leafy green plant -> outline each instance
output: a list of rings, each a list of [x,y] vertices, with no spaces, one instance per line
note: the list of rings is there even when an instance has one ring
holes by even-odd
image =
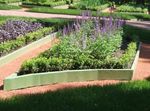
[[[67,70],[91,69],[100,68],[106,69],[109,68],[113,69],[114,68],[126,68],[130,67],[130,63],[132,60],[136,52],[136,43],[130,43],[126,51],[119,56],[114,57],[114,53],[118,51],[121,47],[122,43],[122,29],[119,28],[120,24],[124,23],[122,22],[124,21],[116,21],[111,18],[109,20],[93,19],[95,20],[90,19],[84,20],[84,18],[80,25],[80,23],[74,24],[75,29],[71,29],[67,24],[68,29],[65,27],[62,32],[62,37],[58,39],[60,39],[60,43],[56,45],[52,48],[42,53],[36,58],[34,58],[31,60],[34,64],[32,68],[33,70],[38,59],[45,58],[44,61],[41,62],[46,64],[44,65],[39,66],[39,70],[43,66],[47,66],[47,65],[47,62],[49,64],[47,68],[43,68],[40,72],[58,71]],[[22,69],[28,69],[23,67],[27,67],[23,65],[20,71],[21,73],[25,74],[29,71],[25,71]],[[33,73],[36,73],[40,71],[38,70],[34,70],[35,72]],[[106,25],[109,23],[110,26]],[[35,68],[38,69],[38,66]],[[72,32],[69,31],[72,30]],[[69,33],[66,32],[68,31]]]
[[[131,62],[135,55],[136,51],[137,48],[136,43],[132,42],[134,43],[131,43],[129,44],[127,49],[123,55],[120,59],[119,61],[121,65],[122,63],[123,68],[128,67],[130,63],[131,64],[133,63]]]

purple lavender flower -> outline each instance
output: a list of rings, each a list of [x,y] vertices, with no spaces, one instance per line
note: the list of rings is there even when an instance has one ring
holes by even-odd
[[[67,29],[66,26],[64,26],[63,31],[63,35],[64,37],[67,33]]]
[[[87,39],[86,35],[82,34],[82,48],[85,49],[86,49],[87,46],[86,41],[87,43]]]

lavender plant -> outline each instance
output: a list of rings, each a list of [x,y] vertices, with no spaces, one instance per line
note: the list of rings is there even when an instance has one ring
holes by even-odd
[[[73,38],[75,43],[71,42],[71,44],[76,44],[81,47],[79,48],[81,49],[86,49],[93,41],[94,40],[104,37],[111,37],[112,34],[117,30],[122,27],[125,23],[125,21],[121,19],[113,19],[112,17],[108,18],[102,17],[104,18],[96,17],[91,17],[91,16],[90,12],[86,11],[86,12],[82,14],[82,18],[81,19],[77,19],[76,22],[74,22],[72,26],[70,25],[64,26],[62,33],[62,38],[65,38],[72,39],[73,36]],[[68,41],[70,41],[69,39]],[[68,36],[69,35],[71,36]]]

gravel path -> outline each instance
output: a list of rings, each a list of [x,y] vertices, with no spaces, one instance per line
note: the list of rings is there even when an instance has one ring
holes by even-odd
[[[134,80],[139,80],[150,79],[150,44],[145,44],[143,43],[141,47],[141,50],[139,60],[137,65],[136,72],[134,78]]]

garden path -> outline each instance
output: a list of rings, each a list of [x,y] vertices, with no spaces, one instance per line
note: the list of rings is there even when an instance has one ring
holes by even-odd
[[[49,14],[43,13],[29,12],[25,12],[29,9],[26,8],[22,8],[24,9],[16,10],[0,10],[0,16],[15,16],[26,17],[41,18],[65,18],[72,19],[79,18],[82,16],[78,16],[78,17],[75,15],[71,15],[57,14]],[[147,25],[148,23],[149,27],[148,27],[150,30],[150,21],[134,21],[129,20],[125,21],[129,24],[136,25]],[[144,28],[146,27],[144,26],[143,26]]]
[[[140,55],[137,66],[134,78],[132,79],[137,80],[144,80],[145,79],[150,80],[150,44],[148,44],[142,43],[140,51],[141,51],[140,54]]]
[[[10,91],[3,91],[3,79],[7,76],[14,72],[16,72],[19,68],[21,64],[24,60],[32,58],[36,56],[41,52],[51,47],[52,44],[50,43],[47,44],[44,44],[44,45],[29,52],[21,56],[15,60],[6,65],[2,67],[0,67],[0,98],[6,98],[11,97],[15,95],[22,94],[41,93],[49,91],[54,91],[58,89],[74,87],[78,87],[90,85],[99,85],[101,86],[111,84],[115,84],[121,81],[109,80],[98,81],[82,82],[65,83],[50,85],[42,86],[30,88],[18,90]],[[139,80],[148,79],[146,78],[150,77],[150,44],[142,44],[140,56],[137,67],[135,77],[134,75],[134,80]],[[76,16],[69,15],[51,14],[34,13],[28,12],[14,11],[16,10],[8,11],[1,11],[0,9],[0,15],[11,16],[25,16],[29,17],[46,18],[76,18]],[[150,24],[149,22],[140,22],[142,24]],[[148,27],[149,28],[150,30],[150,27]],[[139,22],[137,23],[139,24]],[[145,28],[147,28],[146,26]],[[131,24],[131,21],[130,22]]]

